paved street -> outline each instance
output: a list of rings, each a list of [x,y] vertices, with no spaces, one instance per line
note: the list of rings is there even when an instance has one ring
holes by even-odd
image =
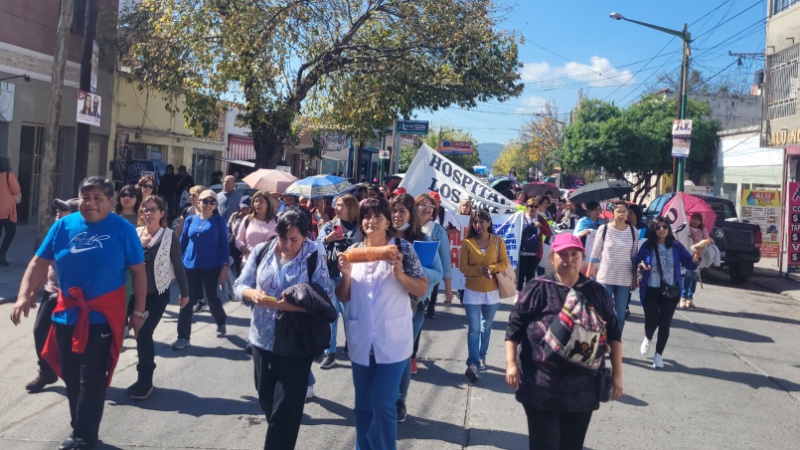
[[[731,285],[726,275],[709,271],[704,289],[696,297],[699,310],[677,312],[670,341],[664,354],[665,370],[655,372],[638,353],[643,333],[642,310],[635,296],[624,334],[624,385],[626,396],[619,402],[603,405],[593,418],[585,446],[592,449],[791,449],[800,441],[800,430],[795,425],[800,413],[800,302],[789,296],[770,292],[755,284]],[[156,333],[157,347],[156,389],[148,401],[133,402],[123,389],[135,380],[135,341],[128,339],[108,395],[100,436],[109,449],[256,449],[262,445],[266,425],[258,407],[253,386],[252,363],[243,351],[250,310],[238,303],[227,303],[229,337],[217,339],[209,312],[197,315],[189,350],[175,353],[168,347],[176,337],[177,307],[173,301]],[[412,382],[408,400],[409,419],[400,425],[399,444],[400,449],[527,448],[526,416],[504,382],[503,334],[510,307],[505,304],[497,314],[488,361],[490,368],[475,386],[469,387],[463,374],[466,351],[466,330],[463,310],[459,305],[441,309],[438,319],[426,321],[420,353],[420,370]],[[28,394],[22,387],[37,373],[31,333],[33,317],[14,328],[8,320],[11,303],[0,304],[0,359],[3,363],[0,390],[0,449],[52,449],[69,434],[67,403],[61,381],[40,394]],[[348,449],[354,447],[353,393],[350,365],[339,350],[339,364],[326,372],[314,365],[317,399],[307,405],[297,449]],[[17,282],[32,249],[25,236],[33,231],[21,227],[11,260],[12,266],[0,272],[0,297],[12,297],[14,276]],[[754,281],[788,292],[787,280],[759,278]],[[345,333],[340,332],[340,347]]]

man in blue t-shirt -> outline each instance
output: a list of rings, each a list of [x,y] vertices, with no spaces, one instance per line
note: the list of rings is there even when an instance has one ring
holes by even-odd
[[[147,283],[142,246],[133,226],[116,214],[112,214],[114,185],[103,177],[95,176],[84,179],[80,186],[79,214],[73,214],[56,222],[51,228],[23,276],[17,301],[12,311],[11,320],[16,325],[35,303],[35,294],[44,282],[51,262],[55,263],[59,287],[59,298],[52,318],[53,326],[42,354],[65,381],[71,416],[72,434],[59,448],[65,449],[92,448],[96,445],[105,397],[121,347],[125,315],[125,294],[126,270],[130,270],[134,293],[134,310],[129,323],[137,335],[147,316],[145,305]],[[85,300],[88,314],[79,309]]]

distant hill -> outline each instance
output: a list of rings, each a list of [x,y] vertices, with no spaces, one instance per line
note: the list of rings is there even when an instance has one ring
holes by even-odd
[[[487,166],[490,170],[497,158],[498,158],[504,147],[504,144],[494,143],[482,143],[477,146],[477,149],[482,163]]]

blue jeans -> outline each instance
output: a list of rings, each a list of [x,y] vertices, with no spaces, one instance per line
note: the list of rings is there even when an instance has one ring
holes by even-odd
[[[330,324],[331,330],[331,337],[329,347],[324,353],[336,353],[338,326],[339,317],[342,317],[346,325],[346,315],[349,308],[349,303],[340,302],[335,294],[335,289],[341,277],[336,277],[331,279],[331,283],[334,293],[331,299],[332,305],[337,312],[337,318]]]
[[[428,301],[427,301],[421,302],[417,305],[417,310],[412,318],[413,332],[415,341],[419,337],[426,313]],[[402,401],[406,400],[408,390],[410,385],[411,375],[411,359],[409,358],[406,363],[400,383],[398,399]]]
[[[692,299],[695,292],[698,279],[698,274],[696,271],[692,271],[686,270],[683,275],[683,283],[682,298]]]
[[[355,450],[391,450],[397,448],[397,410],[396,406],[398,385],[407,361],[405,360],[396,363],[386,364],[377,364],[371,355],[369,366],[353,363],[352,368],[355,397],[355,413],[357,437]]]
[[[464,305],[468,323],[468,353],[467,366],[474,365],[480,370],[480,360],[485,360],[490,338],[494,316],[500,305],[501,304]]]
[[[613,299],[615,314],[617,316],[620,333],[623,330],[625,322],[625,314],[631,291],[630,286],[624,286],[604,284],[601,286],[603,286],[611,298]]]

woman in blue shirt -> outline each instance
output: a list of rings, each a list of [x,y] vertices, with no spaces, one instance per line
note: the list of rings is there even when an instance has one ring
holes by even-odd
[[[178,324],[178,338],[172,345],[172,350],[184,350],[190,343],[193,309],[194,305],[205,296],[212,314],[217,324],[217,337],[224,337],[226,333],[226,315],[217,291],[217,284],[226,284],[229,271],[229,250],[227,226],[225,218],[218,214],[214,214],[217,204],[216,194],[210,190],[205,190],[199,194],[199,213],[186,218],[180,238],[180,242],[183,253],[183,261],[189,286],[190,301],[188,306],[180,309]]]

